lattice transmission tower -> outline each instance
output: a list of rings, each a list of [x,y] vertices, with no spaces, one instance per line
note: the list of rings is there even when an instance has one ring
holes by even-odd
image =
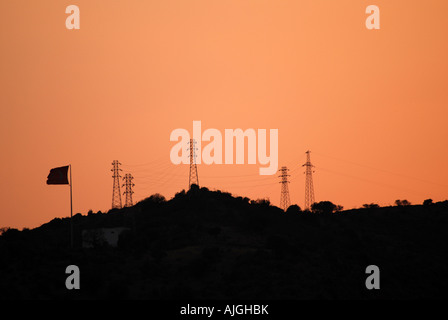
[[[122,186],[126,187],[125,188],[124,194],[126,195],[125,202],[125,207],[129,207],[133,205],[132,195],[134,192],[132,191],[132,187],[136,186],[135,185],[132,181],[134,179],[132,175],[133,174],[127,173],[123,178],[125,182]]]
[[[313,169],[314,166],[311,164],[310,157],[310,153],[309,149],[306,153],[307,155],[307,159],[306,163],[301,166],[306,166],[306,170],[305,172],[306,176],[305,189],[305,210],[311,210],[311,207],[315,200],[312,173],[314,172]]]
[[[190,139],[189,145],[190,157],[190,161],[189,182],[189,189],[194,184],[198,186],[199,187],[198,173],[197,169],[196,160],[196,152],[197,148],[196,146],[196,142],[194,139]]]
[[[280,174],[279,176],[282,180],[278,183],[281,183],[281,192],[280,207],[285,211],[289,208],[290,204],[290,198],[288,185],[289,181],[288,180],[288,176],[291,176],[288,174],[289,168],[288,170],[286,166],[282,166],[280,170]]]
[[[112,209],[121,209],[122,207],[121,195],[120,188],[120,176],[121,178],[119,171],[123,171],[118,166],[122,164],[117,160],[112,161],[113,169],[110,170],[113,171],[113,176],[112,176],[114,180],[113,183],[113,190],[112,205]]]

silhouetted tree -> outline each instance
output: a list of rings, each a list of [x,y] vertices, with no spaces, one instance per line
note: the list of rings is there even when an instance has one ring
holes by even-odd
[[[190,187],[189,191],[187,192],[190,193],[197,193],[200,189],[198,185],[194,184],[193,183]]]
[[[395,203],[396,206],[407,206],[412,204],[409,201],[405,200],[396,200]]]
[[[186,193],[184,189],[181,191],[176,193],[174,197],[175,198],[179,198],[185,196]]]
[[[297,214],[302,213],[302,211],[300,207],[298,205],[294,204],[295,205],[291,205],[287,208],[286,213],[289,214]]]
[[[425,201],[424,199],[423,205],[428,206],[433,204],[433,200],[431,199],[426,199]]]
[[[7,227],[8,228],[3,228],[0,230],[0,234],[5,238],[14,237],[20,234],[20,232],[19,230],[15,228],[11,228]]]
[[[374,203],[369,203],[371,204],[363,204],[363,208],[370,209],[375,208],[379,208],[379,205]]]
[[[268,206],[270,205],[270,200],[266,198],[264,199],[251,200],[251,204],[265,205]]]
[[[158,193],[156,193],[144,200],[146,200],[155,203],[162,203],[166,201],[166,198],[162,195]]]
[[[341,206],[336,205],[329,201],[320,201],[322,202],[314,203],[312,204],[311,209],[313,213],[324,214],[332,214],[330,213],[341,211],[343,207]]]

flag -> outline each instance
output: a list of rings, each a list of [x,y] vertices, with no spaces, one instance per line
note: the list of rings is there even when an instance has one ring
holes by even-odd
[[[51,169],[49,174],[47,178],[47,182],[45,182],[49,185],[56,184],[69,184],[67,176],[69,166],[62,166],[64,167],[59,167]]]

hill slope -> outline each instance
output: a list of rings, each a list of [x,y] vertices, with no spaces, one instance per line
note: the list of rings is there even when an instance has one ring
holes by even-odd
[[[406,206],[350,210],[334,214],[286,213],[264,201],[255,201],[204,188],[180,193],[168,201],[154,195],[130,208],[74,216],[75,248],[69,249],[69,219],[56,219],[35,229],[22,231],[8,230],[0,237],[0,298],[83,299],[95,298],[190,299],[297,299],[446,298],[448,249],[448,201],[425,206]],[[123,226],[131,229],[121,234],[117,247],[101,246],[86,249],[81,246],[82,230]],[[81,275],[81,290],[66,290],[65,285],[65,268],[70,264],[78,265]],[[368,265],[376,265],[380,268],[381,290],[366,290],[365,283],[367,276],[365,270]]]

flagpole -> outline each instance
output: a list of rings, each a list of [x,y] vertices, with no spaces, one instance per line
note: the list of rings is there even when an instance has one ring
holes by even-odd
[[[73,211],[72,202],[72,169],[71,164],[69,165],[70,169],[70,207],[71,211],[70,220],[70,238],[71,246],[73,249],[73,228],[72,215]]]

